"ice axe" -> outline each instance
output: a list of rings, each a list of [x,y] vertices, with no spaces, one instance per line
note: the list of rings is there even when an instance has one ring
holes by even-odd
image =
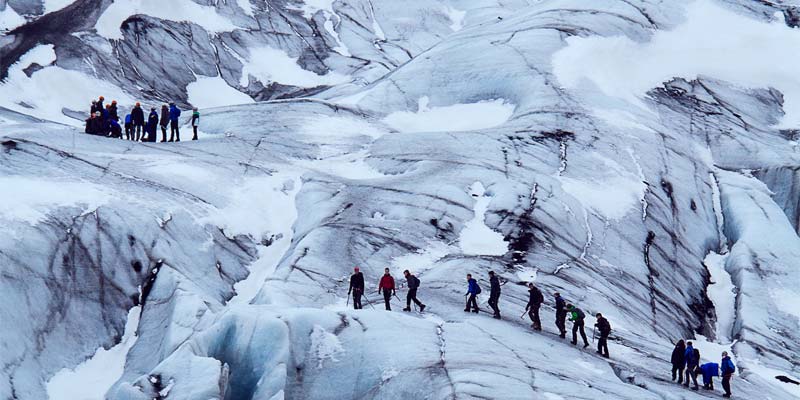
[[[593,344],[595,341],[595,335],[596,327],[597,326],[593,327],[593,331],[592,340]]]
[[[349,302],[350,296],[351,295],[349,291],[348,293],[346,305],[346,307],[349,306]]]
[[[528,313],[528,312],[527,308],[520,317],[522,319],[524,319],[526,314]]]

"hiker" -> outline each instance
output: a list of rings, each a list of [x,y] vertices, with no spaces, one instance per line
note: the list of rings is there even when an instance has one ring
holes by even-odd
[[[677,376],[677,383],[682,385],[683,381],[683,371],[685,367],[686,363],[686,345],[683,339],[680,339],[677,343],[674,348],[671,356],[672,370],[672,380],[675,381]]]
[[[572,344],[577,346],[577,334],[580,330],[580,334],[584,342],[584,348],[588,347],[589,345],[585,332],[585,320],[585,313],[581,310],[571,304],[567,304],[566,309],[571,313],[569,320],[573,322],[572,333]]]
[[[102,134],[103,128],[103,123],[100,111],[96,111],[93,117],[89,119],[89,124],[88,129],[89,133],[94,135],[98,135]]]
[[[595,326],[598,330],[600,334],[598,341],[597,353],[602,355],[603,357],[608,358],[610,357],[608,347],[607,341],[611,331],[611,326],[608,320],[603,317],[601,313],[597,313]]]
[[[478,304],[477,306],[476,296],[481,293],[480,287],[475,279],[473,279],[471,274],[467,274],[466,277],[468,284],[468,289],[466,294],[467,298],[466,307],[463,311],[468,312],[478,313],[479,311]]]
[[[96,100],[92,100],[91,103],[90,111],[90,115],[93,117],[98,110],[97,107],[97,102]]]
[[[730,385],[730,380],[732,376],[735,371],[735,366],[728,354],[727,351],[722,352],[721,369],[722,381],[722,385],[724,392],[723,397],[728,398],[732,396]]]
[[[99,96],[98,100],[96,103],[96,111],[100,111],[104,110],[104,103],[103,105],[104,98],[103,96]]]
[[[390,302],[392,296],[396,294],[394,278],[390,274],[389,268],[385,268],[384,274],[379,283],[378,292],[383,294],[384,299],[385,303],[385,307],[387,311],[391,311]]]
[[[354,309],[358,310],[362,308],[361,298],[364,292],[364,279],[363,275],[360,271],[359,267],[354,267],[354,272],[350,278],[350,284],[348,292],[348,295],[350,295],[352,291],[353,299],[353,303]]]
[[[170,103],[169,114],[171,131],[170,138],[169,142],[180,142],[179,131],[179,119],[181,112],[179,108],[174,103]]]
[[[110,105],[106,105],[102,112],[103,127],[102,131],[103,135],[108,136],[110,132],[111,128],[110,121],[111,121],[110,114]]]
[[[693,345],[691,341],[687,342],[687,347],[685,353],[686,366],[684,386],[689,387],[690,385],[690,378],[694,383],[693,390],[698,390],[697,375],[696,377],[700,358],[699,350],[693,348]]]
[[[704,390],[714,390],[713,377],[719,376],[719,364],[715,363],[705,363],[699,367],[701,373],[703,377],[703,386]]]
[[[198,128],[200,119],[200,114],[197,107],[194,107],[193,110],[191,122],[193,130],[193,136],[192,140],[198,140],[197,133]]]
[[[86,122],[85,129],[85,133],[90,134],[94,134],[95,132],[93,131],[95,122],[94,123],[95,114],[94,110],[90,115],[85,121]],[[91,107],[94,108],[94,105]]]
[[[419,308],[419,312],[423,312],[426,306],[419,301],[416,296],[420,284],[420,280],[415,276],[408,271],[410,270],[406,270],[403,272],[407,282],[408,291],[406,300],[408,305],[402,310],[408,312],[410,311],[411,304],[412,300]]]
[[[156,142],[157,130],[158,123],[159,121],[158,114],[155,107],[151,107],[150,113],[148,117],[148,121],[145,128],[145,132],[147,133],[147,138],[142,138],[142,141],[151,142]]]
[[[131,139],[131,138],[133,127],[132,118],[130,113],[126,114],[124,122],[125,136],[126,141]]]
[[[539,289],[538,289],[532,282],[528,284],[529,290],[529,300],[526,306],[526,310],[532,322],[531,328],[537,331],[541,331],[541,324],[539,316],[539,311],[540,307],[544,300],[543,295]]]
[[[161,108],[160,126],[162,133],[162,143],[167,141],[166,137],[167,131],[167,127],[169,123],[169,109],[167,105],[163,104]]]
[[[121,131],[121,127],[117,121],[113,119],[109,119],[109,136],[113,138],[120,138],[122,133]]]
[[[139,102],[137,102],[131,112],[132,122],[134,127],[132,136],[134,141],[139,141],[145,122],[144,111],[143,111]]]
[[[565,338],[566,333],[565,322],[567,313],[566,308],[566,302],[561,296],[559,292],[554,293],[556,305],[556,325],[559,330],[560,334],[560,338]]]
[[[736,371],[736,367],[731,359],[728,355],[728,351],[722,351],[722,390],[726,391],[721,397],[731,397],[731,378]]]
[[[109,107],[109,116],[112,120],[119,121],[118,113],[117,104],[116,100],[112,100],[112,102],[110,106]]]
[[[495,274],[494,271],[489,271],[490,289],[490,294],[488,302],[494,313],[493,318],[497,319],[501,319],[500,311],[498,306],[501,289],[499,279]]]

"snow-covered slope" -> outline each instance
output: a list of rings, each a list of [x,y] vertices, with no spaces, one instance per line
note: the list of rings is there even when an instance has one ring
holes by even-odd
[[[694,339],[705,361],[717,361],[723,348],[734,354],[738,369],[733,392],[743,398],[800,398],[800,386],[775,377],[798,380],[800,263],[797,212],[800,162],[793,95],[800,81],[779,64],[794,61],[796,10],[782,3],[708,0],[665,2],[638,0],[576,1],[224,1],[6,1],[3,5],[29,20],[0,39],[3,81],[0,99],[0,218],[5,228],[0,235],[1,398],[31,399],[153,399],[405,398],[688,399],[708,397],[708,392],[691,392],[669,381],[669,355],[677,338]],[[176,144],[139,144],[79,134],[73,119],[97,93],[125,104],[138,100],[220,107],[202,111],[201,141]],[[557,291],[591,315],[602,311],[614,328],[610,361],[559,338],[553,323],[552,293]],[[419,275],[425,314],[382,310],[375,286],[385,266],[399,279],[406,267]],[[504,320],[463,312],[466,273],[473,273],[488,292],[489,269],[506,279],[500,303]],[[546,295],[543,333],[533,333],[521,318],[532,279]],[[355,265],[367,274],[367,295],[375,307],[353,312],[347,304],[347,277]],[[710,49],[730,59],[705,57]]]

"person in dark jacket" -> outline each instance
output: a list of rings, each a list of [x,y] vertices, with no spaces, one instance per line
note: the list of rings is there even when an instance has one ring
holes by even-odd
[[[697,370],[699,365],[700,357],[699,351],[693,348],[693,345],[691,341],[688,341],[685,353],[685,358],[687,367],[685,373],[685,380],[684,385],[689,388],[691,379],[694,383],[693,391],[699,388],[697,381]]]
[[[162,143],[167,141],[166,136],[167,132],[167,128],[170,120],[169,115],[169,109],[167,105],[163,104],[161,108],[160,126],[162,133]]]
[[[90,134],[94,134],[94,124],[95,112],[92,112],[89,117],[85,121],[86,125],[85,126],[85,133]]]
[[[532,323],[531,327],[537,331],[542,331],[541,324],[539,314],[539,310],[541,305],[544,301],[543,295],[539,289],[532,283],[528,283],[529,293],[529,300],[526,306],[526,310]]]
[[[406,270],[403,272],[407,282],[408,291],[406,301],[407,299],[407,306],[402,310],[407,312],[410,311],[411,304],[412,300],[419,308],[420,312],[423,312],[426,306],[419,301],[416,296],[420,284],[420,280],[415,276],[408,271],[410,270]]]
[[[566,307],[567,311],[571,313],[569,320],[573,322],[572,333],[572,344],[577,346],[577,334],[580,330],[580,334],[584,342],[584,348],[589,346],[585,331],[585,313],[580,309],[576,307],[569,303]]]
[[[609,336],[611,331],[611,326],[608,320],[603,317],[601,313],[597,313],[595,326],[598,330],[600,334],[599,338],[598,343],[597,353],[602,355],[603,357],[608,358],[610,357],[607,342]]]
[[[91,103],[90,112],[90,116],[92,116],[93,117],[97,111],[100,111],[97,108],[97,102],[96,100],[92,100]]]
[[[139,102],[137,102],[131,112],[132,121],[134,129],[133,132],[133,141],[139,141],[142,135],[142,131],[145,123],[145,118],[144,113]]]
[[[126,140],[131,140],[133,126],[131,114],[127,114],[124,121],[125,137]]]
[[[396,294],[395,282],[392,276],[391,276],[389,268],[385,268],[385,271],[383,276],[380,280],[378,288],[378,292],[383,294],[385,305],[386,310],[391,311],[390,302],[392,296]]]
[[[109,136],[113,138],[117,138],[121,137],[122,132],[121,131],[121,127],[117,121],[113,119],[110,119],[108,123],[109,123]]]
[[[96,111],[94,117],[89,120],[88,132],[94,135],[101,135],[103,131],[104,127],[102,116],[100,111]]]
[[[181,112],[179,108],[174,103],[170,103],[169,114],[170,118],[170,122],[171,132],[169,142],[180,142],[179,131],[179,119]]]
[[[490,289],[490,294],[488,302],[494,313],[493,318],[497,319],[501,319],[499,307],[499,298],[501,293],[501,289],[499,279],[495,274],[494,271],[489,271]]]
[[[735,366],[731,359],[726,351],[722,353],[721,368],[722,380],[722,384],[724,392],[723,397],[728,398],[732,396],[730,385],[730,380],[732,376],[735,371]]]
[[[556,325],[559,330],[560,334],[560,338],[565,338],[566,333],[565,322],[567,314],[566,306],[566,302],[561,296],[559,292],[554,292],[555,299],[555,303]]]
[[[466,277],[468,285],[468,289],[466,294],[467,298],[466,307],[464,310],[466,312],[471,312],[478,313],[479,309],[477,303],[476,297],[481,291],[479,286],[476,280],[472,278],[472,274],[467,274]]]
[[[109,107],[109,110],[110,118],[116,121],[119,121],[118,111],[117,107],[117,103],[114,99]]]
[[[193,110],[192,116],[191,123],[193,130],[193,136],[192,140],[198,140],[198,130],[200,118],[200,114],[197,107],[194,107]]]
[[[353,273],[350,278],[350,284],[348,292],[349,296],[352,292],[353,298],[353,305],[355,310],[362,309],[362,305],[361,298],[364,292],[365,284],[363,275],[360,271],[359,267],[355,267]]]
[[[675,381],[677,377],[677,384],[683,384],[683,373],[686,363],[686,359],[685,355],[686,351],[686,345],[683,339],[682,339],[677,342],[674,348],[671,356],[672,372],[672,380]]]
[[[96,103],[97,111],[101,111],[105,108],[103,103],[104,99],[104,97],[103,96],[99,96],[98,100]]]
[[[157,131],[158,121],[159,123],[158,114],[155,107],[151,107],[150,113],[148,117],[148,121],[145,128],[145,132],[147,133],[147,138],[142,138],[142,141],[151,142],[156,142]]]

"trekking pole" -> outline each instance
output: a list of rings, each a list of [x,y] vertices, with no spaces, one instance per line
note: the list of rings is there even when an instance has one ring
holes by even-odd
[[[521,316],[519,317],[522,319],[524,319],[526,314],[527,314],[528,310],[525,310]]]
[[[595,341],[595,335],[596,327],[593,328],[592,342],[594,343]]]
[[[372,303],[366,295],[366,293],[362,294],[362,295],[367,302],[369,306],[370,305],[372,309],[375,309],[374,305]]]
[[[349,306],[350,293],[348,293],[346,305],[346,307]]]

